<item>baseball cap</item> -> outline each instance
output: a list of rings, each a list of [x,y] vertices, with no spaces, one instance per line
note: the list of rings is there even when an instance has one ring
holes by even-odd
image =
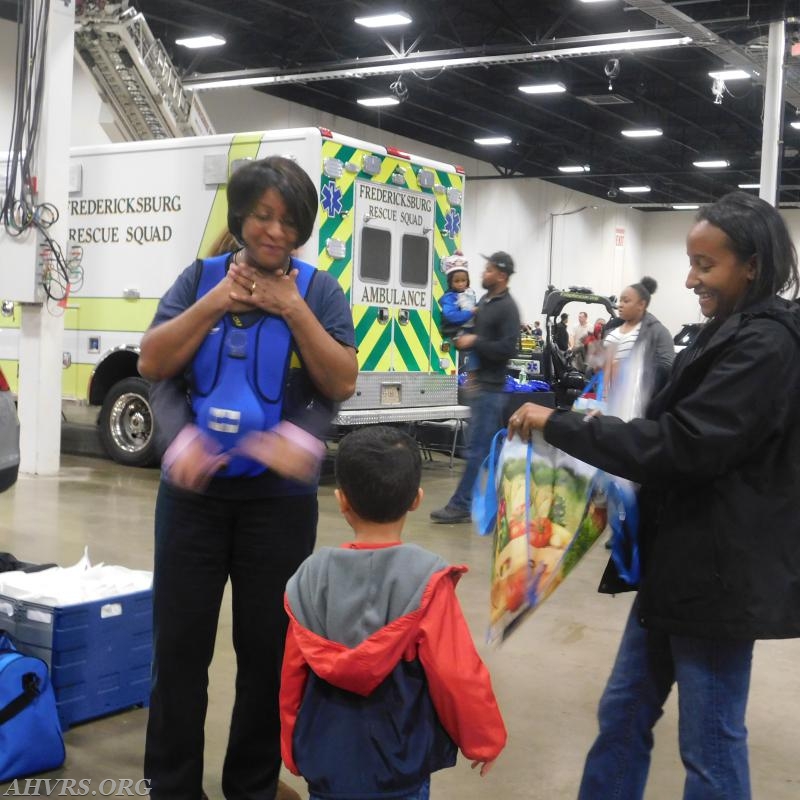
[[[497,251],[488,256],[481,254],[482,258],[491,263],[497,268],[510,275],[514,272],[514,262],[511,256],[507,253],[503,251]]]

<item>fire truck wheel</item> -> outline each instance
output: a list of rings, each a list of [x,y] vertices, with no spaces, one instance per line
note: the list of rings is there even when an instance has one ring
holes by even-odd
[[[128,377],[114,384],[109,391],[103,403],[99,418],[100,436],[106,450],[113,460],[129,466],[149,466],[157,462],[152,411],[149,401],[149,384],[140,377]]]

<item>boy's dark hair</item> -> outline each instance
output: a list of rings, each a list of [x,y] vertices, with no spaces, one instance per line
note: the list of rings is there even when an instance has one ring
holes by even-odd
[[[296,247],[305,243],[311,235],[318,210],[317,190],[307,173],[293,160],[280,156],[272,156],[248,163],[236,170],[230,178],[227,188],[228,210],[228,229],[241,242],[243,221],[256,207],[263,194],[269,189],[275,189],[282,198],[297,234]]]
[[[742,262],[747,262],[754,257],[755,276],[740,306],[746,306],[755,301],[786,291],[796,298],[798,287],[798,271],[797,254],[783,217],[773,206],[761,199],[745,192],[731,192],[710,205],[701,208],[696,217],[697,222],[706,221],[724,232],[729,240],[731,249]]]
[[[338,485],[359,517],[368,522],[383,523],[396,521],[408,512],[417,495],[421,476],[421,458],[419,448],[414,439],[399,429],[387,426],[368,426],[354,430],[339,442],[335,463],[335,472]]]

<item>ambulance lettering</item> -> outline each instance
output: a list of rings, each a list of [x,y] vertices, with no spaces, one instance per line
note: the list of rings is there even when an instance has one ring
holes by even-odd
[[[422,309],[427,307],[427,292],[420,290],[414,290],[398,289],[394,287],[383,287],[364,285],[360,302],[371,305],[394,306]]]
[[[126,242],[134,242],[140,245],[147,243],[160,242],[168,242],[172,237],[172,230],[171,226],[166,225],[162,226],[128,226],[126,233]]]

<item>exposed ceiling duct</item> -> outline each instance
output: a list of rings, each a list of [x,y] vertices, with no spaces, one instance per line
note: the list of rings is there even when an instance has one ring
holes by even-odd
[[[678,33],[692,38],[694,45],[707,49],[722,60],[727,65],[743,69],[751,73],[754,81],[762,85],[766,83],[767,65],[767,48],[752,49],[726,41],[701,23],[696,21],[664,0],[623,0],[628,6],[637,10]],[[784,100],[800,110],[800,68],[790,65],[784,71]]]

